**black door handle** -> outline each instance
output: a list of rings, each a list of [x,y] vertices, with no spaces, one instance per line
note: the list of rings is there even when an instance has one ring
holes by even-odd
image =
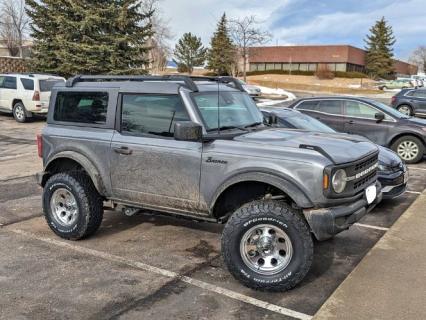
[[[349,124],[353,124],[354,122],[354,120],[349,120],[348,122]]]
[[[131,155],[133,151],[134,150],[132,150],[127,147],[124,146],[120,147],[114,147],[113,149],[116,153],[126,155]]]

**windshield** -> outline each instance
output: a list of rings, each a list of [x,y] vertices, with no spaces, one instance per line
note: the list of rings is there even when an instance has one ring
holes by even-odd
[[[246,93],[238,92],[223,91],[221,92],[212,92],[194,93],[193,97],[203,119],[206,127],[206,131],[213,131],[239,128],[241,129],[252,126],[261,125],[263,122],[263,118],[262,114],[253,101]]]
[[[58,83],[64,83],[66,82],[62,79],[47,79],[45,80],[41,80],[39,81],[40,91],[43,92],[47,92],[52,90],[53,86],[57,84]]]
[[[311,131],[321,132],[328,133],[335,133],[336,131],[323,123],[314,118],[300,113],[300,114],[283,117],[278,115],[282,123],[286,125],[288,124],[292,127],[299,129]]]
[[[400,119],[402,118],[405,119],[410,117],[406,115],[401,113],[395,109],[394,109],[383,103],[373,100],[368,100],[370,103],[379,108],[383,110],[382,111],[394,117]]]

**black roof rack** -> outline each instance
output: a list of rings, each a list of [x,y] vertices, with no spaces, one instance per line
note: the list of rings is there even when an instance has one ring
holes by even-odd
[[[232,84],[237,90],[245,92],[245,90],[240,81],[234,77],[228,76],[208,77],[210,76],[191,76],[192,81],[209,81],[222,83],[227,84]]]
[[[199,91],[195,81],[214,81],[220,83],[228,84],[232,83],[237,90],[244,91],[244,89],[241,84],[238,80],[232,77],[211,77],[197,76],[169,75],[158,76],[146,75],[101,75],[78,75],[68,79],[66,82],[66,87],[73,87],[76,83],[81,82],[113,81],[180,81],[184,82],[185,86],[192,91],[196,92]]]

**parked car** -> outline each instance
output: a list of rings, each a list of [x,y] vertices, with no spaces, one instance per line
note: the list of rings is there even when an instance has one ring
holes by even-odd
[[[389,81],[384,81],[379,83],[378,87],[380,90],[395,89],[401,89],[414,87],[414,86],[411,80],[393,80]]]
[[[43,159],[44,170],[36,176],[43,189],[43,210],[48,224],[55,234],[66,239],[75,240],[87,237],[99,229],[103,216],[103,201],[108,200],[116,207],[149,209],[214,222],[226,222],[222,236],[222,252],[225,263],[233,276],[248,287],[264,290],[287,290],[298,284],[309,271],[313,257],[313,236],[319,240],[327,239],[348,228],[376,206],[382,199],[381,185],[377,181],[378,147],[370,142],[352,137],[346,139],[306,132],[271,127],[263,123],[263,115],[238,81],[229,77],[201,79],[181,76],[79,76],[68,80],[66,84],[52,89],[52,103],[42,135],[37,137],[39,154]]]
[[[48,110],[51,89],[56,84],[65,82],[65,78],[50,75],[36,74],[0,74],[0,111],[12,113],[17,122],[25,122],[34,115],[46,115]]]
[[[261,89],[258,87],[257,86],[248,84],[242,80],[239,79],[238,81],[240,82],[244,89],[250,96],[257,97],[261,95]]]
[[[339,132],[344,132],[363,136],[375,143],[390,148],[394,151],[407,163],[416,163],[422,160],[425,152],[426,134],[426,120],[411,117],[407,116],[388,106],[372,99],[351,97],[319,97],[311,98],[301,99],[288,106],[307,114],[323,122]]]
[[[406,166],[398,156],[398,155],[391,150],[385,147],[379,146],[379,162],[377,174],[378,174],[378,179],[382,186],[383,199],[391,199],[399,196],[405,192],[408,180],[408,171]],[[268,118],[272,116],[276,117],[277,126],[286,128],[333,134],[333,136],[347,138],[348,134],[344,133],[339,133],[330,127],[316,119],[306,114],[304,114],[296,110],[283,107],[281,108],[272,107],[268,108],[262,108],[261,110],[265,117]]]
[[[392,97],[391,102],[391,106],[400,112],[406,115],[411,116],[426,116],[426,89],[404,89]]]

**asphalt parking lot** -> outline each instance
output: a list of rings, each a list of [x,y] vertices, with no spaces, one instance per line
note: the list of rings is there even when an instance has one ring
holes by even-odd
[[[283,293],[257,292],[244,287],[230,276],[224,267],[220,254],[221,225],[197,222],[147,212],[128,217],[116,212],[107,211],[101,228],[92,238],[83,241],[68,242],[56,237],[50,230],[41,215],[41,189],[36,185],[33,174],[41,169],[41,161],[37,156],[35,137],[45,123],[41,120],[25,124],[18,124],[9,116],[0,114],[0,319],[197,319],[310,319],[366,254],[413,202],[426,187],[426,161],[410,167],[409,191],[399,198],[384,202],[349,230],[326,242],[316,243],[314,263],[308,275],[301,284],[291,291]]]

